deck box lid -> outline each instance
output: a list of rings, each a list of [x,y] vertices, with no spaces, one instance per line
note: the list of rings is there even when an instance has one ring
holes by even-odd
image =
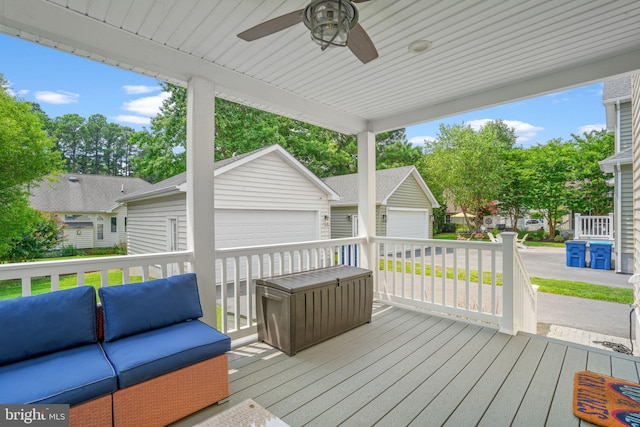
[[[314,288],[321,287],[360,277],[370,276],[372,272],[366,269],[349,266],[334,266],[310,271],[295,273],[263,279],[257,279],[256,284],[281,290],[290,293],[294,293],[303,292]]]

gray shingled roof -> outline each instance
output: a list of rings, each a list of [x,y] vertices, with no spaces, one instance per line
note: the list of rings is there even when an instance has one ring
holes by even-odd
[[[116,200],[126,194],[133,193],[152,184],[138,178],[77,174],[62,174],[53,182],[45,181],[31,189],[30,203],[33,208],[46,212],[105,212],[111,210],[117,204]]]
[[[605,81],[603,88],[603,94],[602,99],[604,104],[620,100],[630,99],[631,95],[631,75],[627,75],[621,77]]]
[[[598,162],[602,170],[606,173],[614,173],[614,166],[618,163],[622,165],[632,164],[633,157],[632,146],[603,160]]]
[[[406,166],[397,168],[378,170],[376,172],[376,204],[381,203],[392,193],[409,174],[414,167],[412,166]],[[358,199],[358,187],[357,174],[350,174],[325,178],[322,181],[342,197],[339,201],[331,202],[335,206],[344,206],[357,205]]]

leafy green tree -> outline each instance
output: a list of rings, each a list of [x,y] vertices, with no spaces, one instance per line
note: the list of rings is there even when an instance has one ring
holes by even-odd
[[[611,178],[611,174],[604,174],[600,168],[598,162],[614,154],[614,136],[603,130],[582,133],[583,135],[572,135],[573,143],[577,150],[574,160],[575,166],[568,206],[573,211],[594,215],[605,215],[613,211],[613,199],[610,195],[611,188],[606,181]]]
[[[66,114],[66,115],[55,118],[49,129],[49,132],[55,141],[57,149],[61,152],[66,164],[65,169],[70,172],[75,173],[80,172],[80,158],[84,156],[85,148],[84,150],[83,127],[85,123],[85,119],[77,114]]]
[[[52,215],[31,209],[29,212],[29,217],[26,223],[28,225],[23,232],[21,237],[6,253],[5,258],[10,262],[26,262],[43,256],[48,251],[53,249],[63,241],[63,236],[62,231],[63,225],[62,221]]]
[[[496,184],[499,188],[500,193],[498,197],[499,207],[500,211],[510,217],[510,223],[513,224],[514,230],[517,230],[518,220],[524,216],[529,210],[531,201],[530,194],[535,183],[529,179],[524,167],[527,154],[527,150],[519,147],[515,147],[506,153],[504,167],[504,174],[502,180]]]
[[[492,121],[477,131],[466,125],[441,125],[438,136],[435,141],[426,141],[425,150],[426,155],[420,163],[420,170],[431,189],[437,191],[448,204],[460,206],[466,217],[469,228],[478,231],[482,222],[484,213],[500,195],[499,186],[508,171],[504,166],[508,154],[515,144],[516,138],[514,130],[501,121]]]
[[[34,220],[34,211],[29,207],[28,196],[29,185],[41,181],[48,175],[57,172],[62,164],[59,154],[43,127],[42,115],[33,112],[31,104],[17,100],[8,93],[6,81],[0,74],[0,148],[2,152],[0,159],[0,206],[3,206],[3,215],[0,215],[0,259],[5,261],[7,253],[21,240],[24,233],[29,230]]]
[[[216,97],[215,138],[215,160],[217,161],[277,143],[283,147],[319,177],[338,175],[356,172],[357,158],[357,141],[353,135],[346,135],[296,120],[232,102]],[[170,94],[164,101],[159,114],[152,121],[150,129],[132,135],[132,145],[137,146],[140,152],[132,162],[136,174],[152,182],[156,182],[184,171],[186,167],[186,89],[167,83],[161,83],[164,90]],[[407,141],[404,128],[376,135],[377,145],[378,168],[386,168],[414,164],[421,157],[421,149],[412,147]]]
[[[576,164],[574,160],[577,156],[577,149],[572,143],[563,141],[559,139],[554,139],[544,144],[539,144],[526,150],[526,155],[523,161],[524,178],[530,182],[529,190],[525,204],[540,211],[548,222],[550,236],[554,236],[556,228],[561,222],[563,216],[569,213],[568,208],[572,193],[574,189],[572,185],[575,175]]]

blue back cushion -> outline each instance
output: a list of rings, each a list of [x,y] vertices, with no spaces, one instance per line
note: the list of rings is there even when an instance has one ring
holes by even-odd
[[[98,291],[102,302],[104,317],[104,341],[112,341],[116,339],[202,317],[202,313],[195,274],[183,274],[168,278],[139,283],[101,288]]]
[[[0,365],[3,365],[54,352],[90,343],[97,342],[96,327],[96,303],[95,288],[88,286],[52,292],[45,294],[0,301]]]

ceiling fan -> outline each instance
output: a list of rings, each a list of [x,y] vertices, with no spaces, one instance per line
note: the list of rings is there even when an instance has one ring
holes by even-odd
[[[285,29],[302,22],[310,29],[312,39],[321,46],[322,51],[331,46],[347,46],[362,63],[366,63],[378,57],[378,53],[373,43],[363,28],[358,22],[358,11],[354,3],[361,3],[369,0],[313,0],[306,8],[294,11],[261,23],[236,35],[246,41],[253,41]]]

